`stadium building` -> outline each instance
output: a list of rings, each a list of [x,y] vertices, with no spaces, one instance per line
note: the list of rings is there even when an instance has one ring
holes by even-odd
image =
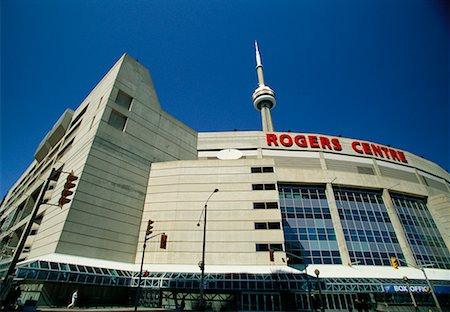
[[[391,311],[406,311],[416,304],[421,309],[450,309],[450,176],[445,170],[432,162],[405,151],[376,143],[348,138],[309,133],[275,132],[270,112],[276,103],[274,91],[265,84],[260,54],[256,45],[258,86],[253,94],[253,104],[261,114],[263,131],[197,132],[162,110],[147,69],[127,54],[123,55],[75,111],[67,109],[38,146],[33,161],[3,199],[0,210],[1,269],[4,277],[3,290],[15,283],[21,287],[21,299],[42,306],[65,306],[72,291],[78,289],[78,306],[132,306],[140,282],[140,306],[195,309],[204,302],[206,309],[252,311],[305,311],[322,308],[327,311],[343,311],[365,305],[372,310]],[[78,178],[64,200],[61,194],[71,173]]]

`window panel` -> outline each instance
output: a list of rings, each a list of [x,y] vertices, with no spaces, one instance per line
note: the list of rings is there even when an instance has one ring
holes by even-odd
[[[109,124],[114,127],[122,131],[124,130],[126,124],[127,118],[127,117],[114,110],[112,110],[108,123]]]
[[[443,239],[428,209],[425,199],[395,193],[391,193],[391,197],[395,208],[401,222],[409,243],[413,250],[413,254],[416,260],[419,265],[433,264],[435,268],[450,269],[450,253],[443,243]],[[393,239],[393,235],[389,236]]]
[[[283,230],[285,238],[286,247],[286,251],[303,259],[291,258],[289,264],[310,263],[315,263],[322,264],[326,263],[337,264],[342,264],[337,246],[337,244],[331,244],[336,241],[324,186],[311,186],[284,184],[280,184],[278,187],[280,202],[280,209],[282,212]],[[331,254],[338,255],[334,257],[330,257]]]
[[[385,265],[385,259],[390,266],[389,257],[385,257],[386,253],[393,251],[395,258],[404,259],[403,255],[385,207],[382,201],[381,192],[367,190],[335,188],[334,191],[337,206],[350,256],[352,262],[360,261],[361,264],[368,265]],[[373,250],[378,250],[382,253],[378,252],[374,253]],[[376,242],[374,247],[371,242]]]
[[[124,92],[120,90],[119,91],[115,102],[119,105],[123,107],[129,111],[132,101],[133,98]]]

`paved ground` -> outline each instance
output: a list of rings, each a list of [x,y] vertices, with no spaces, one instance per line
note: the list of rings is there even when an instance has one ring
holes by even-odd
[[[76,311],[83,312],[134,312],[134,308],[132,307],[125,308],[117,307],[100,307],[98,308],[70,308],[72,309],[64,308],[39,308],[35,311],[46,312],[66,312],[70,311],[72,312]],[[153,312],[172,311],[174,310],[172,310],[157,308],[151,309],[153,308],[138,308],[138,312]]]

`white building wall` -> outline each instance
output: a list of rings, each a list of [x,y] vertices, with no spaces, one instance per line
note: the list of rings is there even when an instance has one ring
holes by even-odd
[[[253,209],[253,202],[267,201],[272,202],[278,201],[278,192],[274,190],[260,191],[252,191],[252,183],[276,183],[275,173],[251,174],[251,166],[273,166],[273,160],[243,159],[241,160],[207,160],[154,163],[152,166],[144,211],[136,261],[140,261],[147,220],[154,220],[154,233],[165,232],[168,236],[167,250],[159,250],[159,237],[149,241],[145,257],[145,264],[178,264],[196,266],[201,259],[203,234],[202,210],[206,201],[216,187],[220,191],[213,194],[208,203],[207,214],[206,265],[256,265],[269,266],[268,252],[256,252],[256,243],[283,243],[284,239],[282,230],[255,230],[254,222],[281,222],[281,215],[278,209]],[[280,253],[275,264],[283,264]],[[196,225],[200,218],[200,226]]]
[[[138,235],[150,165],[154,161],[160,161],[180,159],[194,159],[196,155],[196,132],[161,110],[148,70],[125,53],[80,105],[73,115],[71,124],[59,142],[48,150],[40,149],[40,156],[47,153],[40,162],[35,161],[12,190],[1,208],[3,224],[29,196],[47,178],[52,167],[57,168],[63,167],[64,172],[58,182],[48,205],[41,205],[38,215],[40,224],[35,226],[36,230],[27,241],[27,249],[31,248],[30,252],[25,252],[22,257],[37,257],[48,254],[56,253],[128,262],[134,262]],[[68,172],[73,170],[79,178],[76,182],[75,194],[71,196],[72,201],[61,208],[56,206]],[[110,125],[110,115],[113,110],[127,117],[125,128],[120,130]],[[129,110],[117,104],[116,100],[119,90],[131,96],[133,100]],[[6,244],[10,233],[16,233],[17,237],[28,218],[4,232],[0,238]],[[34,178],[35,182],[30,185],[29,180]],[[48,147],[45,142],[39,146]]]

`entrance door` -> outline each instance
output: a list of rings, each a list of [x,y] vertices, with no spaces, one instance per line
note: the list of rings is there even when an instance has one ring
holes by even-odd
[[[280,294],[276,293],[242,293],[241,302],[241,311],[281,311]]]

